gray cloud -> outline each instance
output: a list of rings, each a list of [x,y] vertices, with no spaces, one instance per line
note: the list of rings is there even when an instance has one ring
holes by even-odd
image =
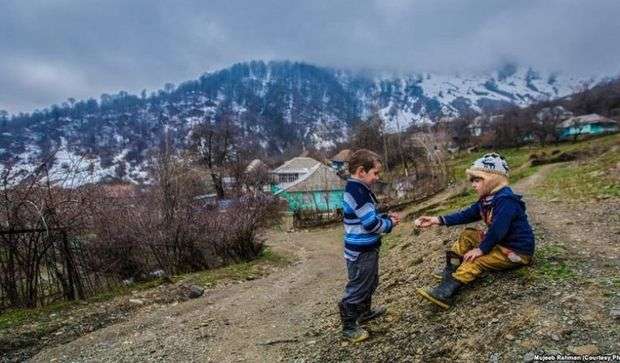
[[[288,1],[182,0],[173,2],[162,0],[107,1],[83,0],[30,1],[8,0],[0,3],[0,108],[11,112],[28,111],[73,98],[97,97],[104,92],[155,90],[167,82],[177,83],[237,62],[254,59],[286,59],[306,61],[322,65],[407,72],[413,71],[446,73],[487,71],[509,61],[543,70],[560,71],[582,75],[598,74],[615,75],[620,71],[620,47],[616,39],[620,31],[620,2],[613,0],[580,1],[576,0],[468,0],[394,0]]]

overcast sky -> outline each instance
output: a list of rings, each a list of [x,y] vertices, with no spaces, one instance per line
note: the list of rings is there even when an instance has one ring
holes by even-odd
[[[541,70],[554,70],[582,75],[617,75],[620,71],[620,0],[453,0],[309,0],[305,1],[277,0],[186,0],[165,1],[153,0],[0,0],[0,108],[10,112],[29,111],[63,101],[70,97],[81,99],[124,90],[134,93],[161,88],[167,82],[178,83],[241,61],[257,59],[288,59],[341,68],[365,68],[403,72],[485,72],[509,61]]]

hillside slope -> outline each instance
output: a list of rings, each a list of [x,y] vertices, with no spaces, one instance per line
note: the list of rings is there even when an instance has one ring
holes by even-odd
[[[532,266],[515,271],[490,274],[463,291],[457,298],[455,307],[448,311],[441,310],[420,299],[414,292],[417,287],[432,286],[438,282],[429,273],[437,266],[443,264],[444,250],[456,239],[461,228],[435,228],[413,236],[411,223],[405,223],[395,235],[387,238],[382,264],[381,284],[377,294],[377,303],[388,305],[389,315],[367,326],[372,335],[370,341],[356,345],[345,343],[338,337],[339,320],[324,314],[318,330],[325,332],[314,347],[291,347],[288,357],[311,361],[532,361],[534,354],[611,354],[618,351],[620,290],[617,272],[620,265],[618,238],[620,231],[620,180],[617,171],[620,166],[620,140],[617,135],[606,140],[606,149],[600,155],[567,164],[541,166],[531,175],[516,183],[515,189],[524,194],[537,239],[535,262]],[[597,173],[600,185],[574,185],[559,196],[554,184],[555,177],[568,168],[573,176],[594,163],[599,169],[587,173]],[[578,190],[591,190],[585,197]],[[437,212],[447,211],[439,204]]]
[[[524,193],[537,238],[536,261],[532,266],[514,271],[488,275],[460,294],[453,309],[446,311],[436,309],[415,295],[415,288],[435,283],[429,272],[443,262],[443,250],[458,236],[459,228],[437,228],[414,235],[411,222],[406,222],[385,239],[381,254],[381,282],[375,301],[388,306],[389,314],[367,325],[373,338],[360,344],[349,344],[341,339],[336,304],[341,295],[345,280],[340,227],[294,232],[272,230],[268,244],[274,249],[294,256],[298,261],[265,277],[208,289],[202,298],[176,304],[149,304],[121,322],[95,331],[61,345],[50,345],[31,360],[110,361],[130,360],[275,361],[321,362],[326,361],[532,361],[534,354],[610,354],[618,351],[620,288],[617,273],[620,266],[618,238],[620,229],[620,134],[586,142],[550,147],[546,150],[580,151],[582,158],[575,161],[530,168],[526,156],[542,149],[509,151],[515,167],[522,161],[522,178],[514,184],[517,191]],[[420,214],[422,209],[440,212],[465,204],[471,196],[445,192],[408,210],[411,215]]]
[[[377,111],[386,122],[389,131],[403,130],[413,123],[471,112],[492,111],[510,104],[524,106],[543,99],[552,99],[571,94],[580,89],[584,82],[597,82],[601,80],[540,73],[531,69],[509,65],[489,74],[449,75],[424,73],[400,75],[354,72],[316,66],[303,63],[254,61],[236,65],[175,86],[171,85],[151,94],[132,95],[122,91],[114,95],[103,94],[100,99],[74,100],[39,111],[9,117],[0,112],[0,167],[30,170],[46,156],[55,153],[53,171],[60,173],[68,169],[85,170],[84,178],[95,181],[118,178],[135,182],[144,181],[147,155],[161,144],[164,133],[180,149],[187,147],[189,131],[198,123],[223,124],[230,121],[239,128],[240,138],[246,147],[255,151],[255,155],[268,154],[297,153],[310,146],[327,147],[345,139],[352,123]]]

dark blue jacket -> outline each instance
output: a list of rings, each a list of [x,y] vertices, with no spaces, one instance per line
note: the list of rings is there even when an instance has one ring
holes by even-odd
[[[470,223],[483,219],[488,225],[488,229],[479,247],[485,255],[497,244],[522,254],[532,256],[534,252],[535,242],[533,231],[527,219],[525,204],[522,200],[522,196],[516,194],[508,187],[504,187],[495,193],[489,201],[481,199],[469,207],[458,212],[440,217],[441,223],[447,226]]]

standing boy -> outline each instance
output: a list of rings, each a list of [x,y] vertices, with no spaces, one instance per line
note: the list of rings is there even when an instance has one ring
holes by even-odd
[[[350,341],[357,342],[367,339],[369,335],[367,331],[360,327],[359,323],[372,319],[385,313],[386,309],[382,307],[371,308],[372,295],[378,284],[378,270],[379,248],[381,244],[381,234],[390,232],[394,226],[400,222],[400,217],[395,213],[390,213],[386,215],[379,214],[377,210],[377,198],[369,188],[378,181],[382,166],[380,158],[377,154],[369,150],[361,149],[352,154],[349,161],[349,170],[351,177],[347,182],[343,199],[344,225],[344,256],[346,261],[348,280],[345,289],[345,294],[339,305],[340,314],[343,328],[343,336]]]
[[[528,265],[531,261],[534,252],[535,242],[533,233],[525,212],[526,208],[521,196],[514,193],[508,185],[508,165],[504,158],[496,153],[490,153],[475,161],[471,167],[466,170],[474,189],[479,196],[479,200],[467,208],[455,213],[438,217],[422,216],[415,221],[416,225],[423,228],[438,225],[450,226],[469,223],[481,220],[487,225],[487,232],[472,228],[466,228],[446,254],[446,265],[441,275],[442,281],[438,286],[430,290],[418,288],[417,293],[429,301],[445,309],[449,308],[453,296],[460,287],[473,281],[485,270],[504,270]]]

